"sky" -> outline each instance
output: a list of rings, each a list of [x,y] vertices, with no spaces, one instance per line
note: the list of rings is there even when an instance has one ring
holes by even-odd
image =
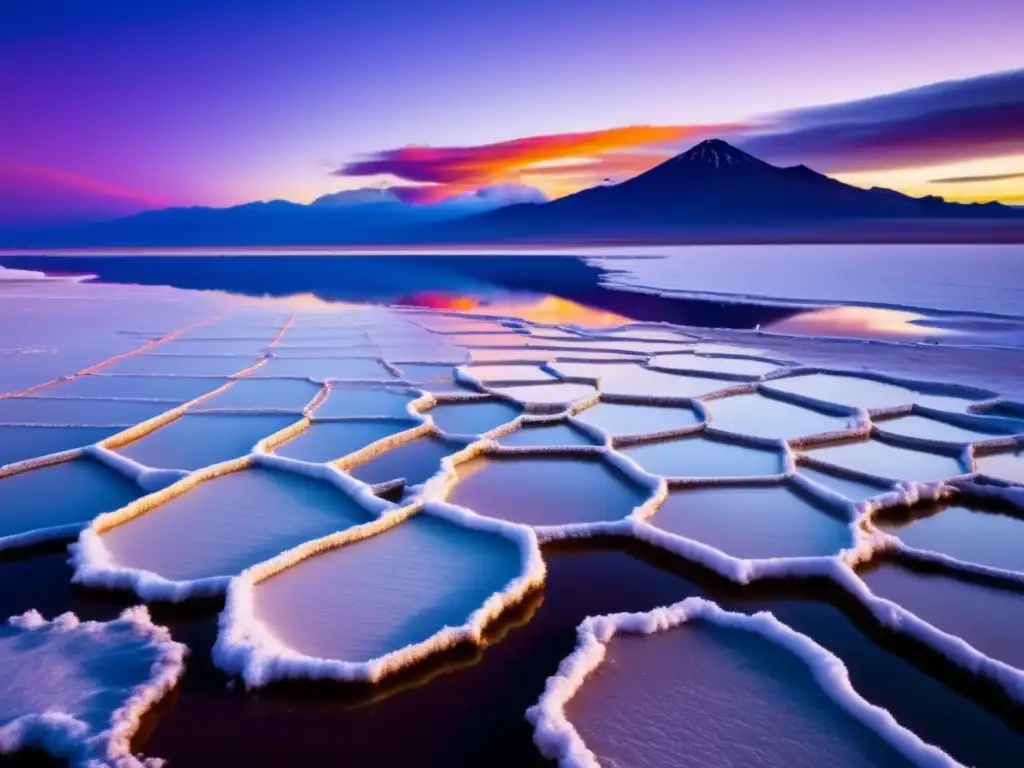
[[[860,0],[856,3],[809,0],[416,0],[306,0],[302,3],[259,0],[34,0],[0,6],[0,220],[93,218],[173,205],[230,205],[269,198],[308,202],[320,195],[364,187],[389,186],[406,201],[430,203],[483,188],[512,193],[527,185],[553,198],[599,182],[623,180],[704,138],[718,135],[775,163],[803,163],[853,184],[890,186],[912,194],[1024,203],[1024,4],[1017,0]]]

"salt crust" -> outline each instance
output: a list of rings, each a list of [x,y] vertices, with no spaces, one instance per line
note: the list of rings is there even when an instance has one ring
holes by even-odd
[[[232,582],[228,590],[225,608],[219,620],[220,629],[213,653],[215,664],[227,672],[240,675],[248,688],[260,687],[274,681],[292,679],[329,679],[347,681],[377,682],[387,675],[465,642],[480,644],[486,626],[505,610],[519,603],[529,591],[543,584],[545,567],[535,535],[527,528],[502,521],[490,520],[449,505],[415,503],[382,518],[376,523],[309,542],[244,572]],[[492,595],[459,626],[443,628],[423,642],[412,644],[367,661],[315,658],[299,653],[280,642],[255,616],[253,585],[316,554],[361,540],[398,524],[413,514],[430,515],[462,527],[508,538],[519,547],[522,571]]]
[[[1000,498],[1024,510],[1024,487],[974,473],[974,448],[988,451],[1015,444],[1015,438],[994,438],[957,448],[968,473],[936,483],[901,483],[831,465],[794,450],[842,438],[878,437],[871,417],[915,413],[969,426],[977,416],[950,413],[913,404],[877,411],[859,410],[772,389],[764,384],[791,375],[816,372],[858,376],[940,394],[989,398],[971,407],[976,414],[1003,401],[989,392],[958,386],[915,381],[868,372],[816,367],[793,367],[772,372],[755,382],[736,383],[703,398],[669,398],[622,395],[600,398],[612,402],[652,405],[688,405],[704,420],[701,424],[653,433],[616,437],[572,417],[591,402],[576,403],[560,413],[534,413],[527,408],[513,420],[482,435],[451,435],[437,428],[428,410],[439,403],[491,400],[495,396],[482,393],[422,394],[406,406],[410,415],[422,421],[419,426],[375,442],[329,465],[311,464],[269,454],[273,447],[309,427],[311,412],[327,392],[323,389],[295,424],[259,442],[249,456],[180,476],[145,467],[105,450],[131,440],[180,415],[173,410],[86,449],[65,452],[0,468],[0,477],[88,453],[155,493],[93,521],[72,548],[76,582],[133,589],[146,599],[178,600],[227,591],[235,612],[226,614],[224,629],[244,633],[250,630],[244,610],[248,597],[227,578],[173,583],[151,574],[115,566],[99,539],[98,532],[129,519],[207,479],[252,465],[272,466],[334,483],[379,515],[375,521],[294,548],[235,577],[253,583],[318,551],[373,535],[417,513],[448,515],[457,525],[496,525],[504,532],[528,537],[541,570],[539,577],[530,566],[519,578],[533,586],[544,577],[535,542],[603,535],[629,536],[695,561],[740,584],[764,578],[819,576],[832,579],[864,604],[882,626],[914,636],[972,673],[998,684],[1017,702],[1024,702],[1024,673],[979,652],[960,639],[941,632],[894,603],[875,597],[852,569],[884,551],[927,561],[954,572],[963,571],[1020,583],[1022,575],[909,548],[896,537],[878,530],[871,521],[877,509],[958,495]],[[661,530],[648,521],[672,487],[744,484],[773,484],[782,482],[798,486],[849,519],[850,547],[832,557],[741,560],[698,542]],[[533,528],[488,519],[444,502],[456,481],[455,465],[483,454],[600,456],[630,479],[650,491],[649,497],[620,520]],[[652,476],[613,448],[639,441],[703,433],[724,441],[780,451],[783,473],[753,478],[667,478]],[[717,432],[703,402],[729,394],[756,391],[774,398],[858,418],[850,430],[789,441],[770,440]],[[391,449],[427,434],[447,439],[471,437],[472,442],[443,460],[439,472],[411,494],[412,504],[384,511],[371,488],[341,472]],[[226,663],[261,685],[278,673],[251,670],[276,669],[272,647],[263,632],[243,637],[233,652],[232,639],[217,642]],[[525,426],[566,420],[602,443],[595,446],[501,446],[495,440]],[[336,666],[345,662],[327,662],[325,675],[347,679],[374,679],[441,647],[437,636],[423,645],[367,663],[367,667]],[[799,463],[828,470],[832,474],[881,486],[880,495],[857,504],[795,472]],[[949,453],[950,444],[885,434],[884,441],[905,447]],[[593,340],[602,340],[582,329],[572,329],[580,339],[559,338],[559,347],[594,351]],[[478,321],[488,317],[416,310],[393,314]],[[495,596],[485,604],[495,610],[522,585]],[[327,381],[327,386],[376,385],[384,382]],[[483,625],[474,619],[460,630],[468,638]],[[45,532],[29,532],[22,542],[49,535]],[[416,388],[400,378],[385,384]],[[400,375],[398,367],[379,357],[387,368]],[[643,324],[673,330],[670,324]]]
[[[108,622],[80,621],[74,613],[67,612],[47,622],[35,609],[10,618],[7,624],[32,642],[44,643],[54,635],[71,633],[101,636],[109,632],[114,643],[121,633],[127,632],[144,641],[154,656],[148,680],[139,683],[117,710],[111,713],[108,726],[100,732],[93,732],[89,724],[57,709],[51,709],[35,714],[22,716],[0,726],[0,754],[9,754],[27,748],[38,748],[59,759],[67,759],[71,765],[86,768],[157,768],[165,763],[161,760],[132,755],[130,741],[140,725],[141,717],[176,685],[184,671],[187,648],[183,644],[173,641],[167,629],[153,624],[146,606],[137,606],[125,610],[118,619]]]
[[[808,666],[817,684],[841,709],[873,731],[909,761],[923,768],[949,768],[961,765],[940,749],[923,741],[901,725],[886,711],[864,700],[852,686],[846,667],[841,660],[806,636],[794,631],[765,611],[750,615],[726,611],[713,602],[700,598],[689,598],[681,602],[645,613],[625,613],[588,617],[577,628],[577,648],[562,661],[556,674],[548,679],[541,699],[525,713],[534,728],[534,742],[543,755],[558,762],[560,768],[598,768],[600,761],[566,717],[565,706],[584,684],[586,679],[604,660],[608,644],[617,633],[648,634],[671,630],[689,621],[704,621],[718,626],[754,633],[792,653]]]

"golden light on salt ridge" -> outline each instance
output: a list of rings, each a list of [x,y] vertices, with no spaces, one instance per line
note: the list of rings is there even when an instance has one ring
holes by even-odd
[[[763,330],[779,333],[791,333],[839,337],[886,336],[909,338],[914,337],[922,339],[933,336],[955,334],[952,330],[928,326],[927,316],[907,311],[852,306],[848,307],[834,307],[804,312],[769,325]]]
[[[327,311],[366,309],[367,305],[342,301],[331,301],[323,299],[312,293],[303,293],[279,297],[266,296],[262,297],[253,297],[231,294],[226,294],[241,307],[276,308],[285,310],[314,312]]]
[[[588,327],[610,327],[632,322],[630,318],[608,311],[586,306],[557,296],[548,295],[535,299],[524,299],[520,301],[501,302],[479,307],[468,311],[480,314],[498,314],[509,315],[534,322],[548,324],[575,324]]]

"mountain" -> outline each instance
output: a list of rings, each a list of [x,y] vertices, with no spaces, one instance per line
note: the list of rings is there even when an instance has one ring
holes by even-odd
[[[595,187],[546,203],[536,190],[518,185],[497,185],[432,205],[413,205],[402,201],[395,191],[384,189],[350,190],[323,196],[307,206],[279,200],[221,208],[190,207],[148,211],[117,220],[58,228],[0,232],[0,247],[191,246],[390,245],[546,241],[705,241],[736,242],[748,239],[790,242],[803,239],[864,241],[933,240],[1024,240],[1024,210],[998,204],[954,204],[937,197],[914,198],[885,188],[864,189],[844,184],[803,166],[777,167],[721,141],[712,138],[638,176],[615,185]]]
[[[702,230],[725,227],[747,229],[805,225],[818,227],[830,223],[841,224],[859,220],[895,219],[906,220],[1017,218],[1023,220],[1018,211],[1000,204],[954,204],[937,197],[914,198],[885,188],[864,189],[839,182],[804,166],[778,167],[761,160],[719,139],[706,140],[644,173],[616,185],[593,187],[543,205],[516,205],[453,223],[449,230],[486,238],[510,235],[574,233],[587,234]]]
[[[20,248],[113,246],[118,247],[166,246],[219,246],[306,245],[340,243],[379,242],[413,237],[405,234],[407,229],[495,209],[495,205],[479,203],[463,204],[414,205],[403,202],[387,190],[350,190],[323,196],[306,205],[280,200],[250,203],[224,208],[202,207],[179,207],[148,211],[118,219],[66,226],[0,231],[0,246]]]

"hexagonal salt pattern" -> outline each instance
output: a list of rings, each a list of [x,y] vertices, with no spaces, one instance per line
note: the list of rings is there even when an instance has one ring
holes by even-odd
[[[943,632],[959,637],[982,653],[1019,669],[1024,669],[1024,645],[1019,640],[1024,628],[1024,611],[1020,610],[1020,589],[968,581],[942,571],[911,567],[897,562],[881,561],[860,569],[858,573],[873,593],[900,606]]]
[[[779,364],[766,361],[746,358],[711,357],[692,354],[671,354],[654,356],[649,364],[653,367],[684,372],[692,372],[728,375],[756,379],[777,369]]]
[[[318,463],[335,461],[360,450],[371,444],[418,427],[421,423],[408,419],[348,419],[341,421],[314,422],[296,436],[274,448],[275,453],[289,458]]]
[[[553,383],[551,384],[521,384],[512,386],[488,387],[492,391],[501,394],[521,404],[528,409],[544,411],[554,411],[566,409],[574,404],[582,402],[597,396],[597,389],[588,385],[572,383]]]
[[[803,451],[806,456],[831,465],[882,478],[911,481],[915,480],[926,481],[942,480],[964,474],[967,470],[955,456],[895,446],[878,440],[858,440],[811,448]]]
[[[1014,483],[1024,484],[1024,450],[1019,449],[1009,451],[980,455],[975,458],[978,471],[984,474]]]
[[[565,708],[567,718],[595,760],[594,764],[643,768],[699,767],[713,765],[739,765],[747,762],[768,768],[784,768],[795,765],[866,766],[908,766],[912,764],[828,695],[805,661],[769,637],[699,619],[649,634],[632,634],[640,624],[611,638],[597,670],[587,678]]]
[[[461,626],[493,594],[521,572],[520,553],[514,543],[502,537],[468,529],[425,515],[418,515],[392,529],[354,543],[313,556],[255,585],[254,590],[255,618],[290,650],[313,658],[365,662],[424,641],[446,627]],[[334,585],[325,591],[323,584]]]
[[[618,450],[649,473],[668,477],[703,478],[756,477],[781,474],[784,468],[781,454],[772,450],[747,446],[701,436],[676,438],[623,447]]]
[[[334,386],[328,388],[324,401],[317,405],[313,412],[315,419],[371,417],[410,418],[409,404],[421,396],[416,390],[387,387],[353,387]]]
[[[449,440],[427,435],[391,447],[367,460],[349,468],[348,472],[357,479],[368,484],[375,485],[404,480],[406,485],[413,486],[423,483],[439,471],[442,459],[463,449],[467,443],[455,440]]]
[[[267,360],[250,374],[253,378],[265,378],[282,377],[303,378],[318,382],[333,380],[384,381],[395,378],[394,374],[378,360],[371,358],[287,358],[275,357]]]
[[[100,538],[117,566],[151,572],[171,581],[190,581],[233,575],[296,545],[370,521],[368,513],[352,499],[329,484],[286,472],[250,467],[205,481],[133,518],[101,533]]]
[[[962,412],[974,401],[969,398],[925,393],[894,384],[858,376],[820,373],[775,379],[765,384],[768,388],[854,408],[863,408],[870,411],[885,410],[916,404],[942,410]]]
[[[461,367],[460,371],[466,376],[485,384],[504,383],[537,382],[554,380],[555,376],[536,365],[477,365]]]
[[[21,426],[0,425],[0,467],[31,459],[81,448],[101,441],[121,431],[120,427]]]
[[[735,387],[737,382],[709,377],[670,373],[651,369],[637,363],[569,363],[557,362],[551,366],[564,376],[596,381],[602,393],[615,396],[640,398],[649,397],[681,399],[695,398]]]
[[[631,481],[601,458],[586,456],[525,456],[509,457],[492,455],[476,458],[456,466],[458,481],[449,497],[451,503],[472,509],[485,516],[535,526],[557,526],[567,524],[622,520],[650,496],[650,492]]]
[[[1020,489],[963,476],[976,469],[1001,481],[1024,482],[1012,411],[967,412],[973,397],[832,372],[791,375],[754,347],[699,341],[664,327],[561,328],[410,310],[339,306],[318,312],[242,311],[164,336],[142,335],[139,349],[18,397],[0,398],[0,466],[98,442],[155,414],[170,421],[109,450],[95,447],[53,466],[0,468],[0,548],[82,533],[72,553],[77,579],[90,586],[129,587],[145,598],[177,599],[227,592],[216,662],[251,686],[294,675],[375,681],[457,641],[482,642],[482,627],[544,579],[538,541],[606,534],[614,550],[626,536],[740,584],[766,579],[833,579],[883,632],[913,630],[916,641],[940,649],[994,690],[1016,691],[1024,663],[1019,648]],[[835,761],[889,763],[872,736],[837,720],[790,675],[772,689],[785,662],[714,633],[690,650],[705,659],[701,692],[742,689],[757,713],[774,713],[772,732],[807,733],[777,756],[783,763],[821,752]],[[614,725],[634,716],[622,744],[641,733],[646,746],[700,741],[681,727],[736,717],[727,707],[698,712],[675,687],[669,693],[686,717],[664,709],[602,696],[591,740],[616,739]],[[647,676],[673,686],[668,653],[642,651],[614,668],[648,664]],[[629,747],[621,759],[631,765],[658,764],[659,757]],[[709,753],[672,749],[660,754],[673,766],[684,755],[706,764]],[[176,407],[225,385],[230,385],[177,417]],[[863,438],[826,444],[823,435],[852,430]],[[973,647],[949,645],[931,626],[962,637]],[[55,425],[81,413],[100,427]],[[457,365],[477,381],[460,385],[452,376]],[[1003,499],[978,508],[979,494]],[[762,737],[745,728],[733,741]],[[1011,666],[992,666],[981,653]]]
[[[832,472],[826,472],[819,469],[801,465],[797,471],[797,475],[842,496],[850,501],[859,502],[879,496],[892,490],[891,484],[871,483],[854,479]]]
[[[846,431],[857,426],[856,416],[838,416],[821,412],[757,394],[741,394],[707,401],[705,406],[710,416],[710,426],[715,429],[739,435],[748,435],[771,439],[792,439]]]
[[[590,446],[598,444],[598,440],[565,422],[558,422],[551,424],[525,425],[521,428],[499,438],[499,445],[510,447],[541,447],[564,446]]]
[[[604,402],[599,402],[575,414],[574,419],[601,430],[615,437],[649,434],[672,430],[684,430],[701,424],[702,420],[691,408],[684,406],[661,406]]]
[[[18,397],[0,400],[0,423],[15,423],[54,426],[70,425],[97,426],[117,426],[126,427],[145,421],[173,408],[174,404],[156,401],[110,400],[86,400],[62,398]]]
[[[914,414],[892,419],[876,420],[875,425],[879,433],[958,445],[987,441],[1003,436],[1021,434],[1024,430],[1024,421],[1017,424],[1001,420],[988,420],[982,417],[957,424]]]
[[[183,470],[196,470],[206,466],[241,457],[250,453],[259,441],[295,423],[297,416],[256,413],[249,414],[189,413],[126,444],[115,448],[116,452],[145,466],[157,468]]]
[[[236,356],[230,355],[212,356],[199,356],[149,353],[125,358],[101,369],[104,374],[139,374],[161,376],[197,376],[224,377],[244,371],[259,362],[259,356]]]
[[[192,406],[193,411],[222,409],[227,410],[285,410],[300,411],[314,400],[322,387],[309,381],[298,379],[254,379],[246,378],[233,381],[225,390]]]
[[[651,524],[667,532],[707,544],[734,557],[744,559],[831,556],[852,544],[847,522],[837,511],[785,484],[763,486],[737,487],[722,486],[674,489],[650,520]]]
[[[1009,571],[1024,572],[1024,517],[1009,507],[989,504],[985,506],[967,503],[946,502],[938,504],[924,503],[911,507],[899,507],[882,510],[875,515],[874,521],[879,528],[898,537],[906,545],[915,549],[937,553],[967,563]]]
[[[180,404],[216,390],[228,380],[210,377],[119,375],[93,374],[79,376],[47,386],[36,393],[41,396],[75,398],[113,398],[162,400]]]
[[[494,400],[475,400],[471,401],[442,403],[424,413],[431,417],[438,428],[446,433],[460,435],[477,435],[486,433],[501,425],[516,420],[521,410],[506,402]]]
[[[120,508],[142,494],[142,490],[134,483],[98,462],[83,458],[33,469],[0,478],[0,550],[16,545],[51,539],[73,538],[93,517]]]

